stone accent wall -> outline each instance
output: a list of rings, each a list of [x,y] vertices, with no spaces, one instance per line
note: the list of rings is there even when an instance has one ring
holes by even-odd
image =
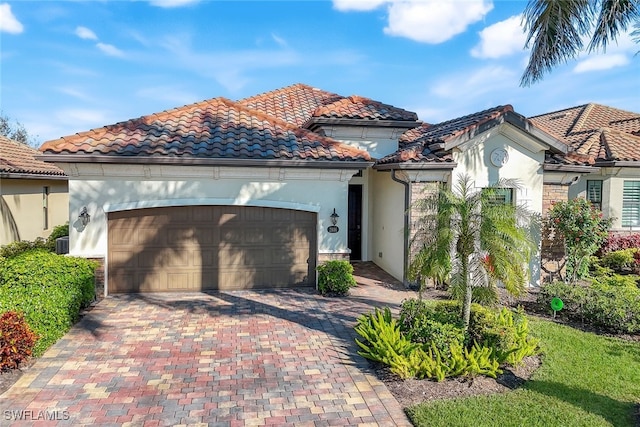
[[[423,245],[423,239],[420,238],[420,234],[427,232],[423,227],[421,222],[426,212],[420,206],[420,200],[436,195],[442,183],[438,182],[413,182],[410,187],[409,204],[410,202],[409,215],[409,247],[408,260],[410,264]]]
[[[105,264],[104,258],[89,258],[89,259],[98,263],[99,264],[95,271],[95,290],[96,300],[101,300],[104,296],[105,274],[104,268]]]
[[[541,278],[542,282],[549,282],[559,278],[557,277],[564,272],[565,253],[563,240],[554,235],[548,228],[543,226],[542,231],[541,260],[541,269],[542,267]],[[545,216],[552,206],[553,202],[564,201],[568,201],[568,194],[569,184],[549,184],[545,183],[543,187],[543,200],[542,215]]]
[[[323,254],[318,254],[318,264],[322,264],[324,262],[332,260],[341,260],[350,261],[350,254],[348,253],[321,253]]]
[[[549,184],[545,183],[543,186],[543,199],[542,214],[545,215],[552,206],[552,202],[563,201],[568,201],[568,193],[569,185],[557,184]]]

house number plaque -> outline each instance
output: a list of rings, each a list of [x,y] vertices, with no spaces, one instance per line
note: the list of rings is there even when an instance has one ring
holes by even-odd
[[[334,225],[327,227],[327,231],[330,233],[337,233],[339,231],[339,227]]]

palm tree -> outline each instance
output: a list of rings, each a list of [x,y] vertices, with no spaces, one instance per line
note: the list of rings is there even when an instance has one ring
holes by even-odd
[[[451,273],[451,286],[459,286],[465,289],[461,315],[464,326],[468,329],[473,288],[478,286],[495,287],[499,280],[510,293],[517,295],[524,290],[528,277],[528,264],[538,245],[532,237],[539,221],[534,215],[523,207],[499,201],[506,188],[518,189],[518,183],[512,180],[501,180],[496,185],[483,189],[476,189],[470,177],[462,174],[452,189],[441,187],[437,193],[418,202],[414,208],[420,209],[421,216],[416,233],[421,242],[421,248],[410,265],[410,274],[414,277],[421,275],[441,279],[443,275]]]
[[[583,37],[590,37],[588,48],[589,52],[602,48],[603,50],[632,24],[636,28],[633,33],[636,41],[640,41],[640,4],[638,0],[529,0],[523,18],[528,35],[525,47],[532,47],[529,62],[521,80],[521,86],[527,86],[542,79],[543,75],[554,67],[576,56],[583,49]]]

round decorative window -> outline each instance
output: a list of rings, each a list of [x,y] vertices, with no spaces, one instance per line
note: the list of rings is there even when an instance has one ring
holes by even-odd
[[[490,160],[493,165],[497,167],[501,167],[503,166],[508,162],[509,158],[508,152],[504,149],[503,148],[499,148],[494,150],[491,152]]]

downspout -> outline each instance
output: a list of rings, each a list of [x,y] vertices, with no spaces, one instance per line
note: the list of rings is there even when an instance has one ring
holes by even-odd
[[[409,243],[409,182],[401,179],[397,177],[396,173],[396,169],[391,169],[391,176],[392,180],[399,183],[403,185],[405,189],[404,206],[404,231],[403,260],[403,284],[408,287],[407,273],[408,269]]]

